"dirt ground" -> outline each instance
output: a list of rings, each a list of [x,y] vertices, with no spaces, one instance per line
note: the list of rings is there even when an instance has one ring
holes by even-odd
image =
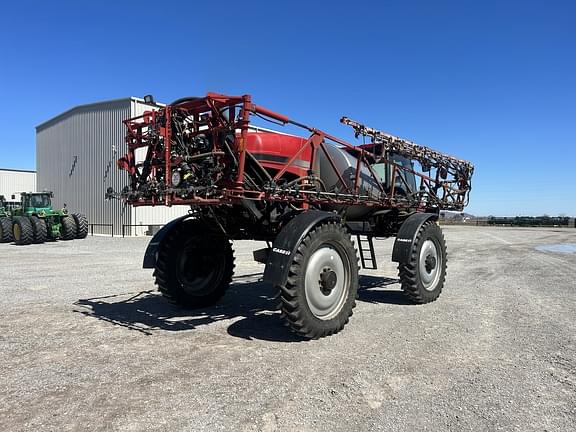
[[[406,302],[397,283],[395,265],[390,260],[392,240],[378,241],[379,271],[362,271],[361,290],[353,318],[341,334],[310,342],[297,340],[281,323],[273,299],[275,290],[259,281],[263,266],[252,261],[251,250],[261,245],[251,242],[236,242],[237,269],[233,285],[219,306],[191,312],[171,306],[155,292],[150,270],[140,268],[147,239],[95,237],[80,241],[51,243],[21,247],[0,243],[0,423],[3,431],[381,431],[568,431],[576,429],[576,255],[570,247],[535,248],[545,245],[576,244],[576,230],[473,227],[445,227],[450,265],[444,291],[437,302],[419,307]]]

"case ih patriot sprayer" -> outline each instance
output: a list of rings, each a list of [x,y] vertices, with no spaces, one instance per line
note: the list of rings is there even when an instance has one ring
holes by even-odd
[[[149,244],[144,257],[144,268],[154,268],[154,277],[161,293],[172,302],[187,307],[204,307],[218,302],[231,282],[234,264],[231,240],[248,239],[267,241],[268,247],[254,252],[254,259],[265,264],[264,281],[278,287],[282,316],[294,331],[305,338],[318,338],[341,331],[352,314],[358,287],[359,259],[364,268],[376,268],[372,237],[396,237],[391,259],[398,263],[400,282],[404,291],[414,303],[427,303],[437,299],[443,287],[446,269],[446,249],[443,234],[436,222],[440,210],[462,210],[468,201],[473,166],[469,163],[371,128],[344,117],[341,122],[352,127],[356,135],[368,138],[369,144],[354,146],[336,137],[254,104],[249,95],[235,97],[209,93],[206,97],[181,99],[135,118],[126,120],[128,153],[118,161],[118,167],[129,172],[130,184],[119,195],[109,190],[108,197],[119,196],[133,206],[190,205],[189,215],[172,221],[156,234]],[[306,137],[255,128],[250,124],[253,115],[277,124],[301,127]]]

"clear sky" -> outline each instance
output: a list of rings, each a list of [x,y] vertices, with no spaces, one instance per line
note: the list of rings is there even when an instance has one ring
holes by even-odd
[[[162,102],[210,91],[234,94],[251,93],[256,102],[342,137],[352,138],[346,127],[337,121],[343,115],[473,162],[476,166],[471,201],[467,211],[477,215],[564,214],[576,216],[576,1],[419,0],[411,1],[167,1],[18,1],[3,3],[0,20],[0,167],[35,169],[35,126],[74,105],[115,98],[153,93]]]

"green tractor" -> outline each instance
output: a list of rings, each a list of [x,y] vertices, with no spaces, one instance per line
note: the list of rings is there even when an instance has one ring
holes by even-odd
[[[9,242],[13,241],[12,230],[12,225],[10,208],[4,196],[0,194],[0,242]]]
[[[53,192],[39,192],[35,193],[21,193],[21,206],[12,211],[12,231],[14,242],[19,245],[27,245],[33,243],[42,243],[48,240],[60,239],[65,240],[82,239],[86,237],[88,233],[88,222],[85,216],[81,214],[69,214],[66,208],[55,210],[52,208],[51,199],[53,196]]]

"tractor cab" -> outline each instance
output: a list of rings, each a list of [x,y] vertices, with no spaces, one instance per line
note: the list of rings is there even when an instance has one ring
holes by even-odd
[[[0,217],[9,217],[14,211],[19,209],[20,207],[20,202],[16,201],[14,201],[14,194],[12,197],[13,201],[8,201],[5,196],[1,195],[0,196]]]
[[[44,213],[48,213],[52,212],[52,208],[51,199],[53,196],[53,192],[36,192],[34,193],[22,193],[21,195],[22,207],[25,213],[29,214]]]

